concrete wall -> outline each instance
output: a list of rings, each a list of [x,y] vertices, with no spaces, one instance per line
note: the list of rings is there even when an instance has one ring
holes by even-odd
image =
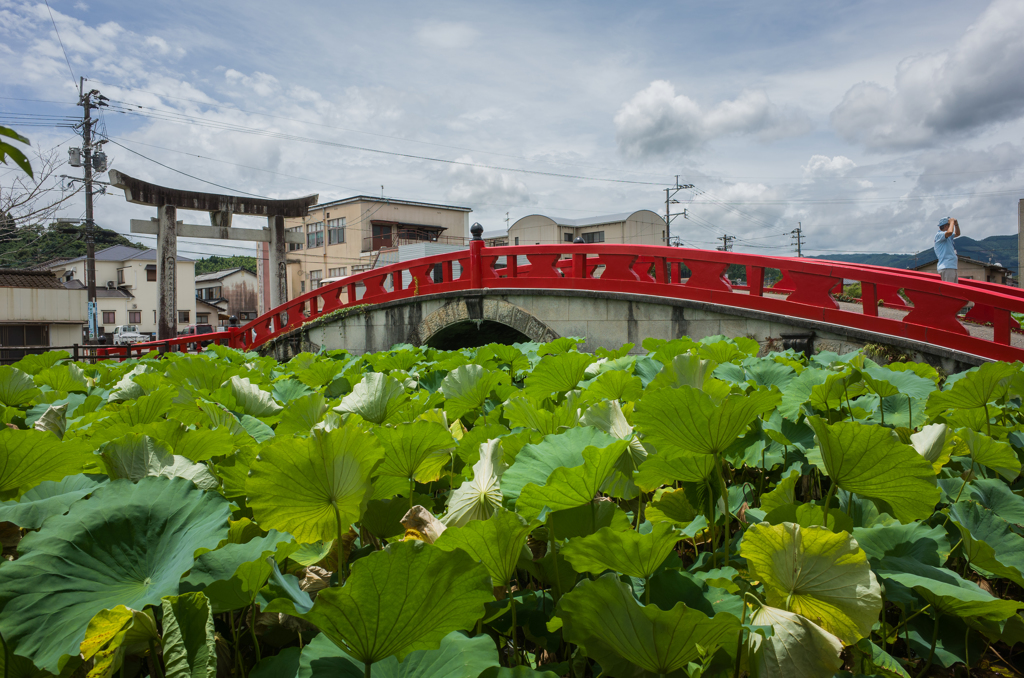
[[[696,339],[721,334],[732,337],[744,336],[757,340],[765,350],[782,350],[782,333],[816,333],[815,348],[845,353],[875,342],[889,343],[907,351],[917,360],[925,360],[952,373],[983,361],[916,342],[810,321],[686,300],[656,300],[636,295],[565,291],[556,294],[540,290],[532,292],[502,294],[498,291],[468,296],[463,293],[438,294],[382,304],[347,315],[313,323],[265,345],[260,350],[283,361],[303,350],[343,349],[356,354],[385,350],[398,343],[430,344],[432,339],[453,328],[470,336],[485,323],[509,327],[509,337],[523,335],[534,341],[548,341],[559,336],[585,337],[584,350],[592,351],[599,347],[618,348],[627,343],[634,343],[633,353],[644,353],[640,343],[647,337],[670,339],[686,336]]]
[[[0,287],[0,318],[7,323],[48,323],[52,322],[85,323],[87,310],[87,294],[85,290],[24,288]]]

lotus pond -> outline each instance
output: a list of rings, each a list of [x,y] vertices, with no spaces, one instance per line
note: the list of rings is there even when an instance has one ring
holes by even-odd
[[[4,678],[40,676],[487,678],[764,676],[1019,676],[1024,648],[1024,500],[1020,475],[1024,443],[1022,364],[993,363],[948,376],[923,363],[877,364],[863,355],[773,353],[761,358],[752,339],[645,341],[640,355],[619,351],[580,352],[578,340],[446,351],[402,345],[377,354],[303,353],[286,363],[213,345],[202,354],[76,365],[62,351],[29,357],[0,371],[0,632]]]

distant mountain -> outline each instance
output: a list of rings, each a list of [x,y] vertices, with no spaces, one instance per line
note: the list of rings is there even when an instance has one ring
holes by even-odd
[[[28,268],[54,259],[79,257],[86,255],[87,249],[83,229],[78,226],[56,225],[52,226],[34,225],[17,228],[8,222],[0,222],[0,268]],[[122,245],[148,249],[146,246],[134,243],[114,231],[97,227],[94,232],[95,249],[98,251],[111,246]]]
[[[964,236],[956,239],[955,244],[956,251],[960,255],[984,262],[998,263],[1017,273],[1019,269],[1018,254],[1018,234],[991,236],[980,241]],[[812,258],[891,267],[912,269],[935,260],[934,250],[930,247],[916,254],[895,254],[873,253],[817,255]]]

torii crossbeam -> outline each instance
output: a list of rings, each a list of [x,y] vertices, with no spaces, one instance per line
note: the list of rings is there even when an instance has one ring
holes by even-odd
[[[160,186],[131,177],[112,169],[109,174],[111,186],[123,189],[128,202],[157,208],[157,218],[150,220],[131,220],[131,233],[157,234],[157,281],[159,289],[157,339],[169,339],[176,336],[176,255],[178,235],[187,237],[266,242],[270,242],[271,305],[275,307],[287,301],[286,242],[302,242],[302,235],[285,233],[284,218],[307,216],[309,207],[317,203],[319,195],[279,200],[196,192]],[[231,221],[234,214],[267,216],[269,226],[264,230],[231,228]],[[185,224],[177,221],[177,209],[210,212],[211,226]]]

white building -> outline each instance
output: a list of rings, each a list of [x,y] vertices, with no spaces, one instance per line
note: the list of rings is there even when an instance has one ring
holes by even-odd
[[[0,357],[4,362],[18,359],[28,352],[17,347],[71,346],[83,342],[83,326],[87,321],[86,293],[81,290],[68,289],[49,271],[10,269],[0,269]]]
[[[157,307],[158,293],[156,265],[156,251],[152,249],[144,250],[122,245],[116,245],[95,253],[97,300],[97,322],[100,332],[110,333],[116,325],[132,324],[138,326],[139,333],[155,335],[157,331]],[[177,260],[177,332],[196,322],[195,264],[193,260],[178,255]],[[85,256],[46,264],[46,268],[64,281],[68,289],[87,289]]]

